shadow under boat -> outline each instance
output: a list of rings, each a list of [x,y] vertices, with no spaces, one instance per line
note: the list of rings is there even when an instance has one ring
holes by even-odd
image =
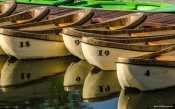
[[[175,107],[175,87],[173,87],[169,88],[155,91],[143,92],[137,91],[139,90],[127,89],[122,89],[119,98],[118,107],[117,109],[148,109],[174,109]]]
[[[109,100],[111,99],[119,96],[119,93],[121,89],[121,87],[118,80],[116,73],[116,71],[111,71],[113,70],[109,71],[102,70],[100,69],[95,67],[95,69],[94,67],[90,73],[89,72],[85,80],[83,88],[83,93],[82,97],[84,102],[95,102]]]
[[[74,90],[82,89],[83,87],[83,86],[85,79],[90,72],[93,68],[94,67],[87,62],[87,61],[80,60],[76,60],[72,62],[68,67],[65,74],[64,79],[64,90],[67,91],[76,91]]]

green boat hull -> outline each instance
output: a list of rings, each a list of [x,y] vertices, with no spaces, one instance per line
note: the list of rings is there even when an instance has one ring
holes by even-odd
[[[175,5],[173,4],[158,3],[150,2],[125,2],[109,1],[95,1],[90,0],[86,1],[83,1],[70,4],[66,4],[58,7],[73,8],[95,8],[99,10],[114,10],[129,11],[133,11],[150,12],[175,12]]]
[[[73,3],[74,0],[17,0],[15,1],[19,4],[25,4],[38,5],[45,5],[48,6],[46,5],[51,6],[57,6],[65,4]],[[5,0],[0,0],[0,1],[4,1]]]

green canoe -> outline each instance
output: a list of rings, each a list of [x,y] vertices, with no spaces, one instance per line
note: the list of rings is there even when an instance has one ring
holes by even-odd
[[[73,3],[74,0],[17,0],[15,1],[19,4],[25,4],[38,5],[47,5],[56,6],[70,3]],[[5,0],[0,0],[0,1],[4,1]]]
[[[152,2],[126,2],[110,1],[99,1],[101,0],[96,1],[92,0],[87,0],[89,1],[82,1],[74,3],[62,5],[58,7],[73,8],[95,8],[101,10],[117,10],[130,11],[134,11],[151,12],[175,12],[175,5],[173,4],[160,3]]]

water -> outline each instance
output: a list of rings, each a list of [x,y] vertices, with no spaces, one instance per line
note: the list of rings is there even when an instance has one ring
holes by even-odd
[[[1,77],[0,81],[1,87],[0,96],[0,109],[63,109],[163,109],[175,109],[175,88],[170,88],[162,90],[149,92],[140,92],[136,90],[121,90],[116,74],[116,71],[104,71],[94,68],[89,64],[85,61],[78,60],[72,56],[52,59],[34,60],[26,61],[28,60],[18,60],[10,58],[6,56],[0,56],[0,61]]]

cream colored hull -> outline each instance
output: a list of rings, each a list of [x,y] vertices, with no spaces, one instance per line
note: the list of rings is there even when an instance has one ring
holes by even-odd
[[[78,57],[83,60],[86,60],[83,54],[81,44],[80,42],[82,38],[78,37],[74,37],[64,34],[63,33],[63,38],[65,45],[70,52],[74,55]]]
[[[25,38],[15,37],[5,35],[1,35],[1,41],[0,41],[2,49],[6,52],[5,53],[11,56],[13,56],[19,59],[29,59],[44,58],[59,57],[64,56],[71,55],[71,54],[67,49],[64,43],[65,42],[48,41],[36,39]]]
[[[118,56],[119,57],[133,57],[142,55],[150,53],[151,52],[145,52],[135,51],[120,49],[104,47],[96,46],[83,43],[81,43],[82,47],[82,50],[84,55],[86,59],[89,63],[98,67],[103,70],[116,70],[115,62]]]
[[[119,80],[119,82],[123,89],[127,87],[137,88],[138,89],[142,91],[148,91],[152,90],[161,89],[173,86],[175,85],[174,77],[175,79],[175,73],[174,75],[175,68],[171,67],[156,66],[136,65],[129,64],[117,63],[116,65],[117,69],[117,73]]]

